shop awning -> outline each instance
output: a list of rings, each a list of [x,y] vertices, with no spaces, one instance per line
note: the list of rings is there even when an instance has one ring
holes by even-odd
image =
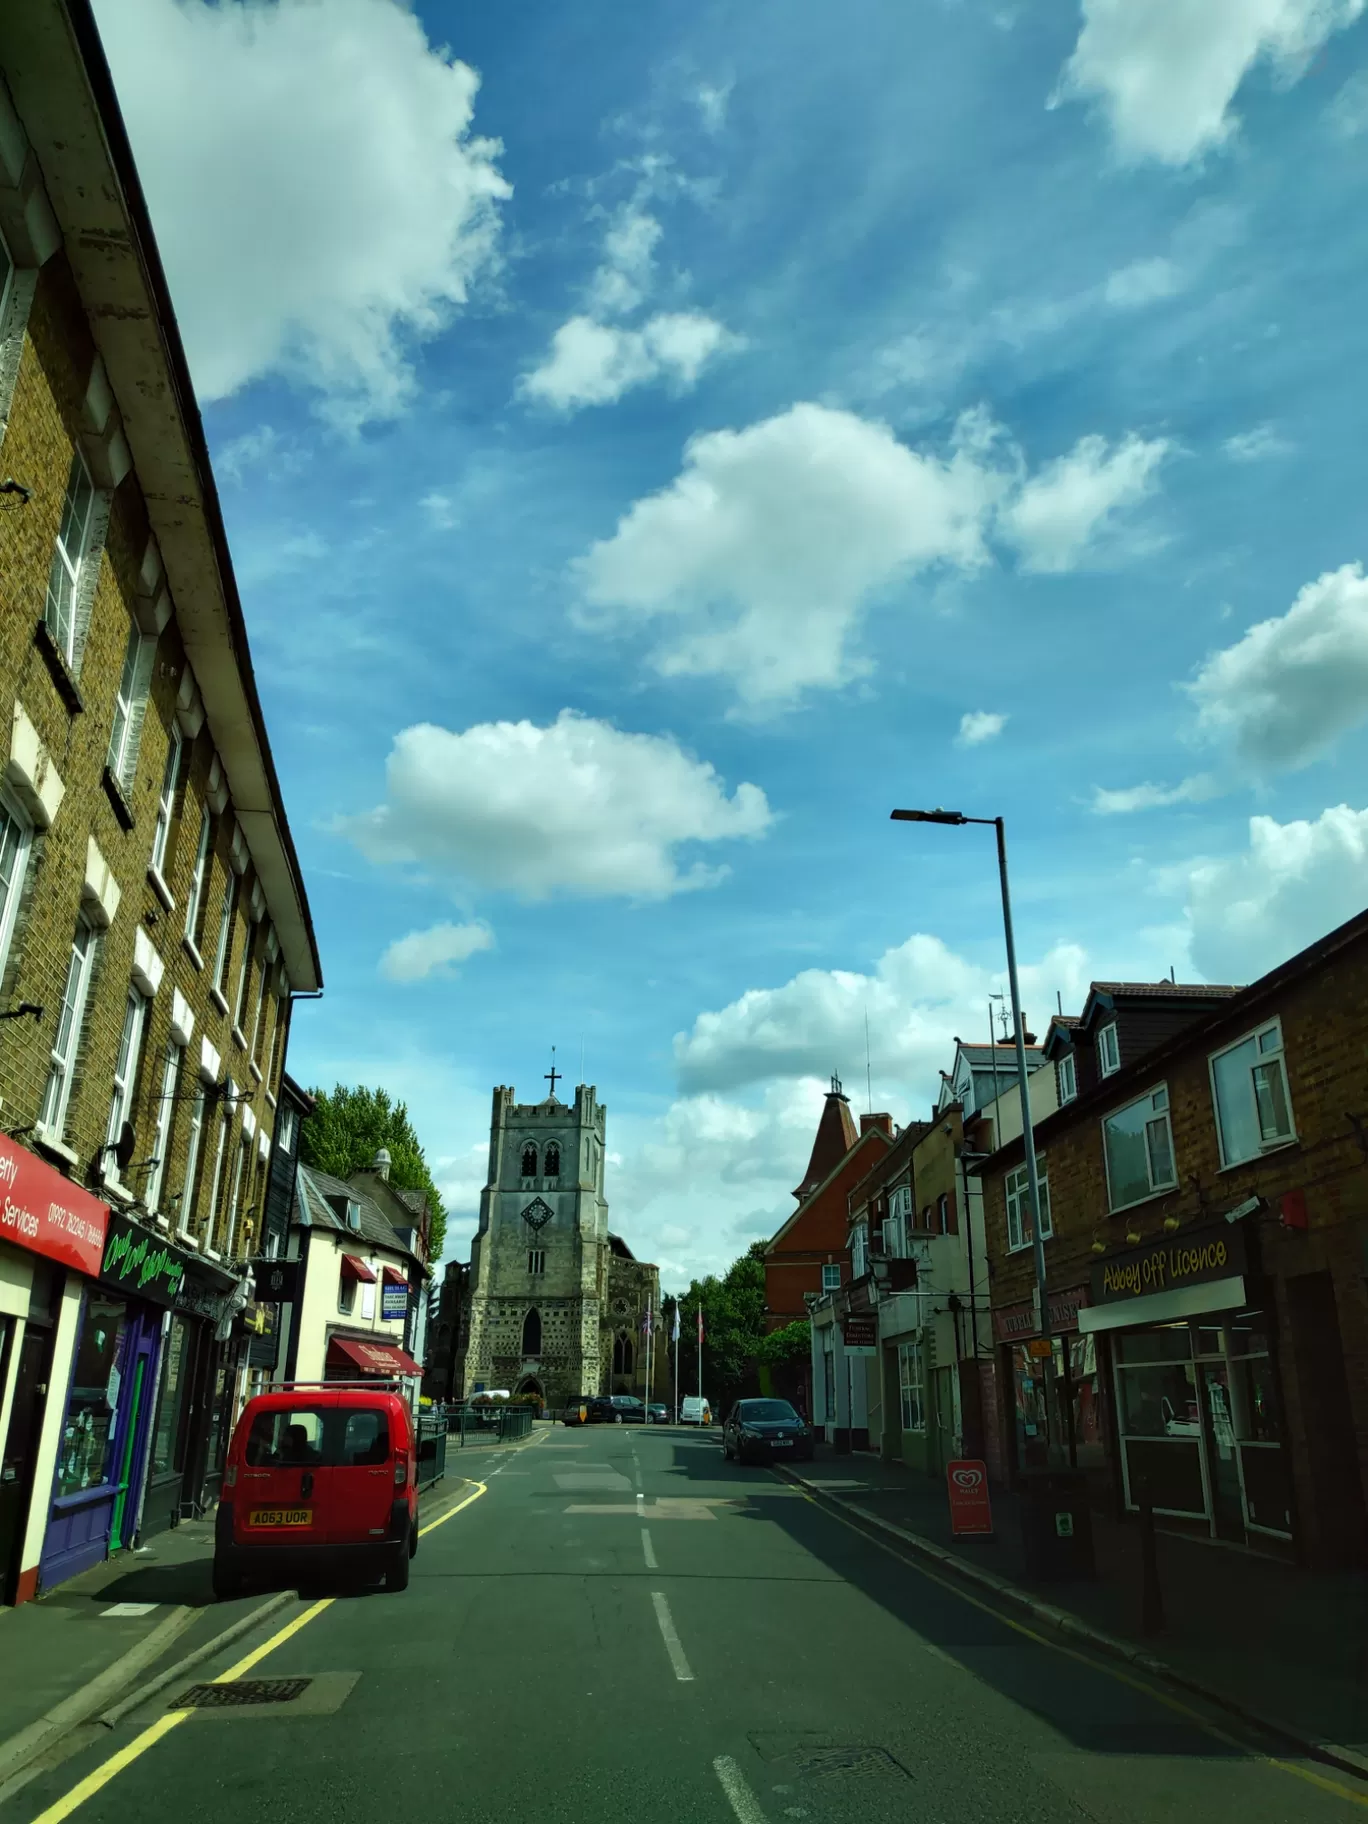
[[[331,1368],[359,1370],[363,1373],[388,1376],[421,1376],[422,1369],[410,1355],[396,1345],[335,1336],[329,1343],[327,1366]]]
[[[407,1289],[409,1283],[407,1277],[401,1270],[387,1264],[382,1267],[383,1281],[388,1284]]]
[[[345,1253],[342,1257],[342,1273],[344,1277],[363,1283],[375,1283],[376,1275],[367,1263],[355,1256]]]

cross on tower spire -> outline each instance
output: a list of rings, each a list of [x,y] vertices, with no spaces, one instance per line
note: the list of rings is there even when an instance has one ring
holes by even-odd
[[[556,1048],[553,1044],[551,1049],[552,1055],[552,1068],[548,1073],[544,1073],[544,1077],[550,1081],[550,1096],[554,1101],[555,1095],[555,1083],[563,1077],[563,1073],[559,1073],[555,1067],[555,1056]]]

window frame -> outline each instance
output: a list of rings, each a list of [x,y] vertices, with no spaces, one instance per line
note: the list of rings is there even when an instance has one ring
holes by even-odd
[[[279,1150],[288,1155],[293,1152],[298,1129],[298,1118],[296,1110],[288,1106],[281,1109],[276,1124],[275,1133]]]
[[[4,897],[0,904],[0,983],[4,977],[14,936],[18,925],[18,917],[32,849],[34,830],[31,822],[9,792],[0,787],[0,857],[3,857],[7,828],[12,827],[15,833],[12,865],[8,885],[3,888]]]
[[[240,888],[240,879],[230,864],[228,869],[220,915],[220,926],[216,946],[213,985],[220,997],[224,999],[224,982],[231,967],[233,926],[235,922]]]
[[[1117,1022],[1114,1018],[1098,1029],[1096,1047],[1100,1077],[1105,1078],[1118,1073],[1121,1067]],[[1110,1047],[1105,1043],[1110,1036]]]
[[[82,914],[77,919],[70,948],[67,972],[57,1026],[49,1056],[49,1071],[36,1127],[51,1141],[63,1143],[74,1085],[75,1067],[85,1023],[94,958],[96,933],[89,919]],[[49,1112],[49,1099],[56,1083],[55,1099]]]
[[[79,446],[73,445],[61,516],[51,559],[43,619],[69,668],[76,670],[76,642],[79,600],[83,581],[83,568],[89,556],[97,493],[89,467]],[[79,547],[74,557],[68,552],[66,536],[75,482],[78,475],[85,480],[87,494],[84,515],[80,528]],[[54,582],[60,573],[65,575],[69,592],[66,628],[60,626],[62,610],[59,594],[54,594]]]
[[[926,1405],[924,1379],[924,1346],[920,1336],[898,1344],[899,1419],[902,1431],[916,1435],[926,1432]],[[909,1398],[915,1402],[915,1409],[909,1422]]]
[[[1299,1142],[1287,1068],[1286,1045],[1282,1032],[1280,1016],[1274,1015],[1208,1056],[1208,1070],[1213,1113],[1223,1170],[1257,1160]],[[1256,1151],[1233,1158],[1228,1155],[1216,1074],[1217,1062],[1252,1042],[1254,1046],[1254,1064],[1247,1073],[1254,1110],[1254,1127],[1260,1129],[1257,1092],[1253,1088],[1254,1070],[1275,1061],[1280,1072],[1285,1103],[1291,1125],[1288,1134],[1266,1141],[1261,1140]],[[1265,1051],[1259,1041],[1269,1032],[1277,1032],[1276,1048]]]
[[[109,1156],[126,1121],[130,1121],[141,1058],[142,1045],[150,1003],[147,996],[133,983],[127,990],[125,1012],[112,1080],[112,1093],[102,1165],[102,1176],[121,1183],[121,1175],[117,1163]]]
[[[168,750],[153,836],[151,868],[161,878],[165,878],[171,827],[174,817],[174,806],[184,748],[184,737],[178,722],[173,718],[170,728]]]
[[[1026,1234],[1030,1213],[1029,1175],[1024,1161],[1022,1165],[1004,1173],[1003,1182],[1009,1253],[1019,1253],[1034,1247],[1034,1239]],[[1042,1241],[1046,1242],[1053,1238],[1052,1213],[1049,1188],[1049,1176],[1043,1155],[1037,1154],[1036,1165],[1040,1196]],[[1014,1206],[1016,1217],[1016,1240],[1012,1239]]]
[[[1109,1214],[1120,1214],[1156,1197],[1169,1194],[1180,1186],[1167,1081],[1163,1081],[1109,1111],[1100,1120],[1104,1169],[1106,1180]],[[1151,1187],[1142,1195],[1122,1204],[1115,1203],[1112,1183],[1111,1164],[1108,1146],[1108,1123],[1146,1102],[1150,1102],[1153,1119],[1162,1116],[1167,1132],[1172,1174],[1172,1182],[1156,1185],[1152,1181],[1152,1162],[1150,1144],[1146,1138],[1145,1150],[1146,1172]],[[1154,1099],[1161,1095],[1164,1099],[1162,1107],[1158,1107]],[[1145,1126],[1146,1136],[1152,1121],[1147,1120]]]
[[[204,1082],[201,1078],[197,1083],[191,1106],[190,1126],[187,1138],[186,1169],[182,1186],[176,1232],[183,1236],[190,1236],[194,1222],[198,1172],[201,1164],[204,1116],[207,1098]]]
[[[133,621],[130,628],[124,663],[116,693],[114,715],[106,758],[107,770],[122,790],[127,791],[132,783],[131,774],[136,771],[137,739],[140,727],[136,713],[144,693],[142,682],[145,648],[150,637]]]
[[[858,1280],[866,1276],[868,1269],[868,1251],[867,1230],[864,1222],[855,1226],[851,1233],[850,1244],[852,1259],[852,1279]]]
[[[243,1017],[250,988],[253,958],[260,923],[249,918],[246,938],[240,963],[238,981],[232,1015],[232,1025],[235,1033],[243,1034]]]
[[[214,814],[207,804],[203,807],[200,833],[198,838],[195,863],[187,893],[184,936],[198,953],[201,935],[202,917],[206,907],[206,886],[210,871],[213,837]]]
[[[840,1289],[840,1262],[835,1263],[824,1263],[821,1268],[822,1284],[822,1291],[824,1295]]]
[[[528,1272],[530,1276],[545,1275],[545,1249],[531,1249],[528,1254]]]
[[[1062,1107],[1078,1098],[1076,1055],[1072,1049],[1061,1055],[1057,1062],[1056,1070],[1058,1103]]]
[[[231,1126],[231,1112],[223,1111],[220,1116],[214,1150],[214,1161],[208,1207],[203,1217],[199,1219],[203,1227],[203,1238],[206,1249],[212,1253],[216,1227],[215,1221],[222,1175],[223,1158],[226,1149],[228,1133]]]
[[[143,1192],[143,1204],[154,1214],[158,1213],[161,1193],[166,1177],[166,1168],[174,1129],[174,1114],[187,1048],[172,1039],[168,1043],[162,1069],[152,1144],[153,1163]]]

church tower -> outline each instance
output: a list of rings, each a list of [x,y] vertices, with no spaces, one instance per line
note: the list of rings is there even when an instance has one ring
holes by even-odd
[[[494,1089],[487,1184],[482,1193],[478,1230],[471,1247],[470,1322],[464,1381],[466,1396],[486,1388],[540,1392],[553,1411],[577,1394],[606,1391],[603,1334],[606,1329],[610,1247],[604,1191],[606,1111],[592,1086],[577,1086],[572,1107],[556,1098],[554,1078],[550,1095],[537,1104],[518,1104],[512,1086]]]

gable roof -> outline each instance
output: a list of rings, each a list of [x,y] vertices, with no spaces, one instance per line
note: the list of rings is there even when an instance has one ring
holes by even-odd
[[[368,1241],[373,1245],[410,1259],[417,1258],[401,1238],[378,1205],[365,1191],[301,1162],[296,1174],[292,1222],[301,1226],[330,1229]],[[329,1196],[354,1201],[360,1208],[360,1230],[351,1230],[328,1201]]]
[[[832,1077],[833,1087],[827,1094],[807,1168],[802,1181],[792,1194],[801,1202],[812,1194],[858,1143],[860,1138],[851,1115],[848,1100],[839,1088],[839,1078]]]
[[[870,1127],[856,1140],[855,1144],[832,1168],[825,1178],[806,1195],[776,1233],[765,1245],[766,1255],[770,1254],[828,1188],[839,1173],[860,1154],[866,1154],[876,1140],[885,1151],[893,1145],[892,1139],[879,1128]]]
[[[860,1178],[848,1193],[847,1205],[852,1214],[892,1177],[906,1167],[917,1145],[936,1124],[934,1121],[920,1121],[911,1123],[900,1132],[889,1151]]]

